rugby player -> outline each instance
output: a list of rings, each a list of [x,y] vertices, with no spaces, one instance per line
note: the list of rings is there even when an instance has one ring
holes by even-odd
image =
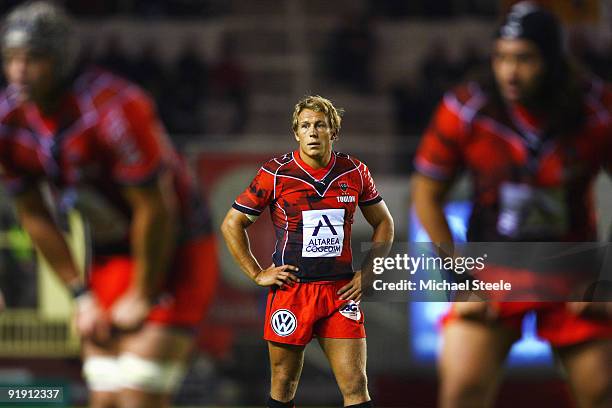
[[[4,70],[8,85],[0,97],[0,164],[5,187],[12,194],[21,223],[50,265],[76,298],[76,326],[82,338],[83,372],[90,390],[90,407],[167,407],[185,372],[186,360],[193,343],[194,332],[208,305],[217,275],[215,248],[208,216],[185,165],[171,144],[157,116],[153,102],[140,88],[102,69],[77,67],[78,40],[69,17],[58,7],[46,2],[28,2],[13,9],[5,19],[1,40]],[[81,211],[92,232],[92,252],[87,278],[83,280],[56,219],[55,210],[75,207]]]
[[[362,292],[360,271],[354,272],[350,245],[351,227],[357,206],[373,229],[372,242],[382,244],[393,241],[393,220],[373,181],[367,166],[354,157],[333,150],[333,144],[338,138],[341,125],[340,113],[329,100],[319,96],[309,96],[299,101],[295,107],[292,120],[293,132],[298,145],[296,150],[273,159],[264,164],[245,191],[237,198],[223,222],[222,231],[231,253],[245,274],[260,286],[269,287],[263,338],[268,342],[271,370],[271,388],[267,407],[292,407],[303,364],[305,347],[315,336],[326,354],[340,389],[346,407],[373,407],[367,387],[364,318],[359,305]],[[251,253],[246,230],[267,207],[270,211],[277,238],[272,266],[263,268]]]
[[[493,44],[490,81],[467,83],[448,92],[438,107],[424,135],[415,160],[417,172],[413,180],[413,198],[417,215],[434,243],[452,243],[451,233],[443,212],[444,199],[457,175],[467,169],[473,180],[473,211],[469,220],[468,241],[528,241],[572,242],[597,240],[592,185],[601,168],[612,171],[612,91],[609,85],[596,78],[581,74],[571,65],[563,50],[561,29],[556,17],[530,2],[521,2],[512,7],[499,28]],[[456,304],[445,320],[443,332],[444,343],[439,364],[441,380],[440,407],[491,407],[500,378],[503,362],[512,345],[520,336],[521,320],[527,311],[536,309],[539,335],[550,342],[562,362],[579,407],[612,407],[612,315],[605,311],[606,304],[465,302]],[[524,195],[546,199],[550,205],[543,208]]]

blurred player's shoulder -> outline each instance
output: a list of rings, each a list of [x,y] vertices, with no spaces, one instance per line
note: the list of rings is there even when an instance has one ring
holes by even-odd
[[[18,94],[15,89],[10,86],[6,86],[0,93],[0,123],[5,125],[10,124],[10,125],[19,126],[19,119],[24,117],[22,109],[23,104],[21,102]]]
[[[487,93],[482,85],[474,81],[464,83],[454,86],[445,93],[444,98],[445,102],[451,99],[453,103],[463,107],[477,104],[481,104],[488,99]]]
[[[99,112],[105,112],[130,101],[135,100],[140,101],[148,105],[153,103],[152,99],[148,93],[139,86],[128,80],[122,77],[95,65],[84,70],[75,80],[73,86],[73,91],[77,97],[87,100],[91,102],[91,107],[96,109]]]
[[[445,109],[458,117],[465,123],[470,123],[476,116],[479,111],[486,109],[487,103],[490,99],[487,93],[479,83],[475,82],[468,82],[454,87],[445,93],[442,104]]]
[[[602,120],[608,121],[608,123],[612,121],[612,84],[604,81],[597,77],[592,76],[586,79],[583,84],[586,105],[588,110],[587,114],[591,117],[595,116]]]

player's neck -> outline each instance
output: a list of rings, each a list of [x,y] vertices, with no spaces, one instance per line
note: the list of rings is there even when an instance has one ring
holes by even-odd
[[[332,153],[331,151],[327,152],[321,156],[310,156],[299,150],[298,153],[301,160],[304,163],[314,170],[318,170],[327,167],[331,160]]]

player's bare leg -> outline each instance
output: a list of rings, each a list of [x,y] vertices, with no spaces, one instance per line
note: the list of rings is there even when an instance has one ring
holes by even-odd
[[[367,386],[366,365],[367,356],[366,339],[348,339],[318,338],[319,342],[329,361],[344,400],[344,406],[349,406],[363,403],[370,400]]]
[[[119,384],[116,380],[117,365],[116,360],[118,348],[117,342],[113,340],[103,346],[95,343],[93,341],[84,339],[82,342],[82,359],[84,363],[83,370],[89,389],[89,408],[118,408],[118,396]]]
[[[294,399],[300,377],[302,370],[304,359],[304,346],[290,345],[268,341],[271,372],[271,386],[270,395],[274,400],[285,403]]]
[[[612,406],[612,340],[591,341],[573,346],[561,348],[556,350],[568,374],[568,380],[574,392],[579,408],[603,408]]]
[[[186,360],[192,348],[193,338],[191,334],[182,330],[155,324],[146,324],[143,328],[134,333],[122,335],[120,347],[120,363],[124,380],[134,385],[120,389],[119,398],[121,408],[162,408],[169,407],[172,395],[181,381],[184,373]]]
[[[464,319],[459,319],[448,323],[443,332],[444,341],[439,363],[440,380],[439,407],[444,408],[470,408],[491,407],[498,387],[504,360],[512,344],[518,338],[518,333],[502,326],[472,321]]]

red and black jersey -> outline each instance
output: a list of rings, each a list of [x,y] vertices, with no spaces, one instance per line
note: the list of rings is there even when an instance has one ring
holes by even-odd
[[[592,187],[593,181],[602,168],[612,172],[612,89],[603,82],[594,80],[585,85],[584,94],[585,121],[577,131],[564,131],[551,135],[545,133],[542,119],[520,106],[507,106],[502,113],[478,84],[473,83],[459,87],[445,95],[423,137],[415,159],[415,166],[418,172],[435,179],[449,180],[465,169],[472,176],[474,206],[468,229],[468,240],[473,241],[538,240],[563,241],[591,241],[597,239]]]
[[[350,238],[354,214],[357,207],[375,204],[382,200],[366,165],[358,160],[343,153],[333,152],[330,162],[325,168],[315,170],[307,165],[297,151],[271,160],[263,165],[249,186],[235,201],[233,208],[251,216],[258,216],[269,207],[276,234],[276,244],[273,260],[275,265],[289,264],[299,267],[297,275],[303,281],[339,280],[352,277],[353,272]]]
[[[171,172],[179,200],[182,225],[181,235],[184,239],[210,231],[208,216],[198,204],[201,200],[186,167],[168,139],[165,131],[156,114],[153,102],[140,88],[101,69],[92,68],[79,75],[61,98],[56,112],[49,116],[40,111],[34,103],[20,103],[10,85],[0,97],[0,164],[3,181],[10,193],[17,194],[42,180],[49,181],[61,194],[61,203],[78,207],[92,226],[94,253],[129,253],[129,226],[131,219],[131,208],[120,190],[124,186],[143,186],[156,180],[160,172]]]

